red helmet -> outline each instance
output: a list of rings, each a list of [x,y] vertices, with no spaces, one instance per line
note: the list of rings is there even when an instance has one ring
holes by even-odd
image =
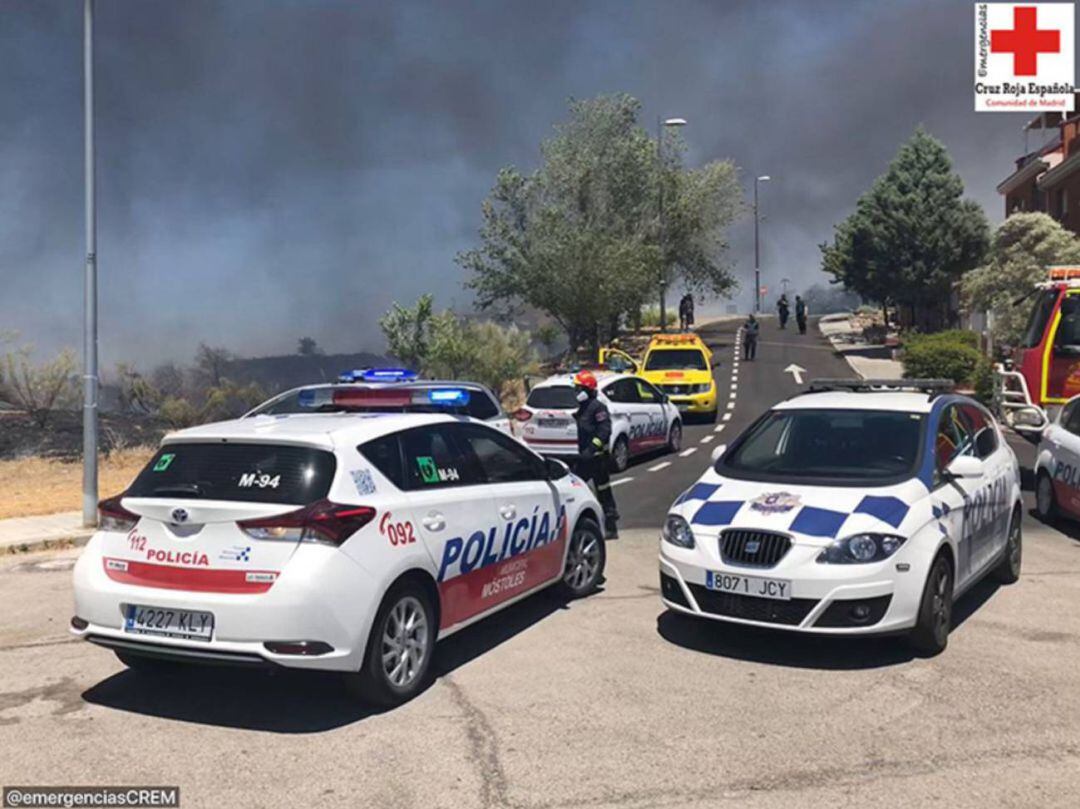
[[[595,391],[597,388],[597,382],[596,378],[592,372],[588,370],[582,370],[575,375],[573,380],[576,385],[590,389]]]

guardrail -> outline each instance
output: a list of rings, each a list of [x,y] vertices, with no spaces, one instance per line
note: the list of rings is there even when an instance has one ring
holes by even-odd
[[[994,401],[997,414],[1010,428],[1019,432],[1041,433],[1049,423],[1049,417],[1045,409],[1034,402],[1024,377],[1019,372],[1005,368],[1000,362],[994,365]]]

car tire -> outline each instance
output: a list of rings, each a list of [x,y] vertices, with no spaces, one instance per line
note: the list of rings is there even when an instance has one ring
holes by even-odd
[[[994,574],[996,580],[1003,584],[1012,584],[1019,580],[1022,563],[1022,521],[1020,509],[1015,509],[1011,518],[1008,536],[1003,557],[995,569]]]
[[[669,452],[674,453],[679,452],[682,446],[682,426],[680,421],[676,420],[672,424],[669,430],[668,441],[667,445]]]
[[[183,664],[176,661],[119,650],[114,650],[115,655],[124,666],[140,674],[155,675],[164,675],[174,672]]]
[[[1035,494],[1036,512],[1040,519],[1046,523],[1052,523],[1060,516],[1052,480],[1049,474],[1044,470],[1039,472],[1036,482],[1036,490]]]
[[[394,707],[410,700],[427,686],[438,630],[435,612],[429,593],[419,582],[406,579],[393,587],[384,598],[372,626],[362,668],[358,673],[346,675],[347,686],[355,696],[380,707]]]
[[[951,627],[953,596],[953,572],[951,563],[945,553],[939,553],[932,564],[926,580],[919,608],[917,622],[909,637],[910,644],[916,652],[923,656],[934,656],[941,653],[946,648]]]
[[[617,438],[612,448],[610,459],[610,465],[613,472],[620,473],[625,471],[629,465],[630,457],[629,444],[625,434]]]
[[[606,563],[606,545],[600,526],[592,519],[582,518],[574,528],[570,536],[561,588],[563,593],[567,598],[574,599],[586,596],[595,591],[602,580]]]

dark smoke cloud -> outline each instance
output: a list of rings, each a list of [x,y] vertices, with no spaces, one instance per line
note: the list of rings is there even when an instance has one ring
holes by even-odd
[[[431,290],[441,305],[470,305],[453,254],[474,242],[480,204],[499,166],[535,166],[538,143],[564,115],[566,99],[624,90],[643,100],[650,130],[658,114],[685,116],[689,164],[731,156],[751,178],[768,172],[775,180],[763,188],[764,279],[774,290],[782,276],[801,287],[820,280],[817,248],[917,125],[922,124],[948,145],[970,193],[996,222],[1003,206],[994,188],[1022,147],[1021,116],[972,112],[973,11],[971,2],[694,2],[347,2],[98,0],[99,255],[101,272],[102,362],[186,359],[203,339],[250,355],[289,351],[305,333],[333,351],[379,346],[376,318],[389,304]],[[17,329],[44,349],[80,344],[82,291],[81,3],[64,0],[0,0],[0,329]],[[734,229],[732,258],[749,300],[753,232],[747,218]]]

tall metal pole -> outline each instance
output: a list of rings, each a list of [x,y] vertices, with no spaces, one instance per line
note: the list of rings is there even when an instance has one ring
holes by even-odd
[[[754,294],[754,309],[755,313],[761,313],[760,286],[760,262],[759,239],[759,215],[758,192],[759,178],[755,177],[754,186],[754,202],[753,206],[754,214],[754,247],[755,259],[754,263],[755,271]]]
[[[663,196],[664,184],[664,172],[662,146],[662,141],[664,129],[662,116],[657,116],[657,162],[659,170],[658,178],[659,186],[658,196],[659,232],[658,238],[661,255],[661,271],[659,287],[660,305],[660,333],[666,332],[666,299],[667,267],[664,222]]]
[[[98,478],[98,357],[95,178],[94,124],[93,27],[93,0],[84,0],[84,97],[85,173],[85,229],[86,247],[84,305],[84,353],[83,458],[83,524],[89,527],[97,524]]]

